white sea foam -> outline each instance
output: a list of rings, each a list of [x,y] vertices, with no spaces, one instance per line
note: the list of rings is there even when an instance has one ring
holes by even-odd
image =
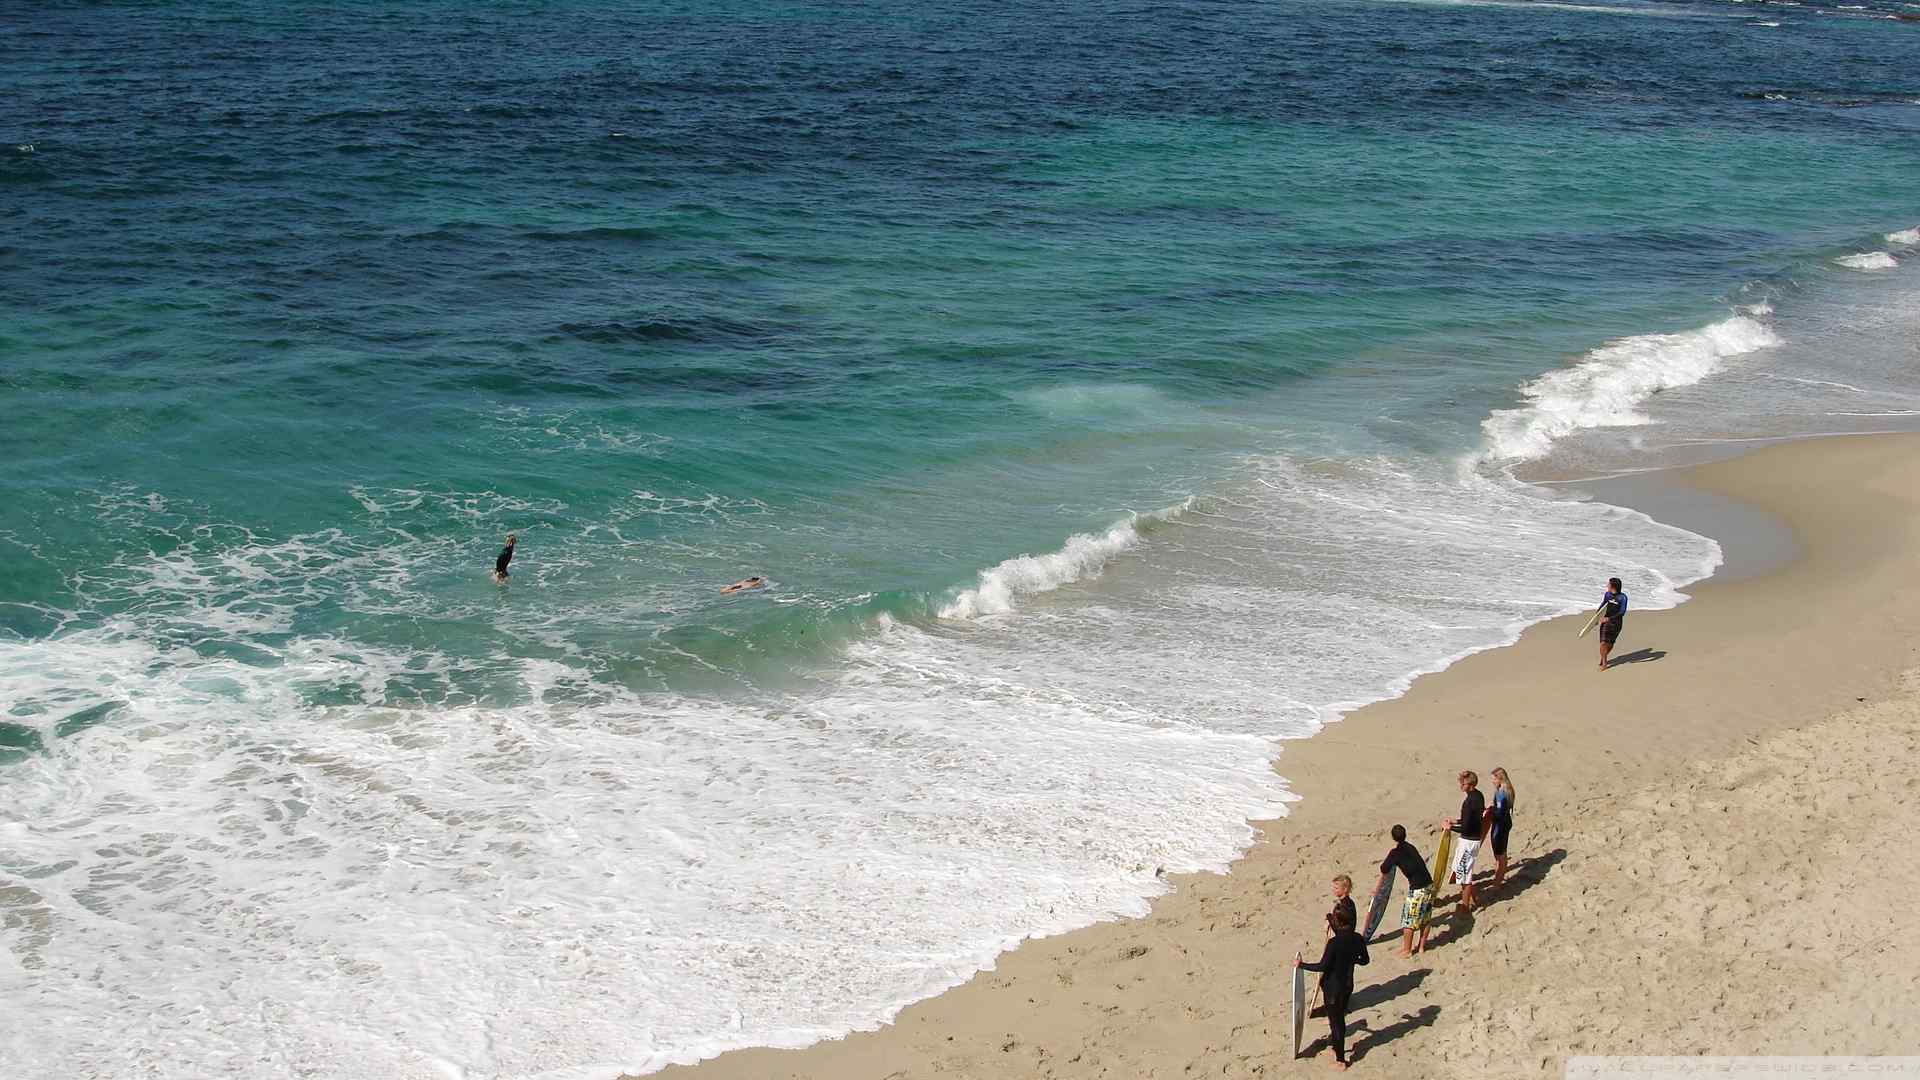
[[[591,658],[470,657],[291,630],[316,596],[418,610],[408,582],[459,552],[400,537],[389,550],[332,532],[282,542],[212,525],[161,557],[126,560],[79,584],[89,609],[124,613],[53,638],[0,642],[0,711],[40,732],[48,748],[9,768],[0,863],[29,883],[8,897],[0,989],[34,1038],[5,1047],[23,1076],[134,1071],[171,1080],[304,1070],[328,1076],[612,1077],[745,1045],[799,1045],[882,1022],[904,1004],[964,980],[1022,937],[1143,911],[1167,872],[1222,867],[1252,839],[1246,819],[1279,815],[1289,795],[1271,767],[1277,739],[1309,735],[1353,705],[1399,692],[1417,672],[1508,640],[1530,621],[1590,604],[1588,581],[1621,572],[1643,608],[1665,606],[1718,558],[1712,543],[1613,507],[1551,498],[1509,479],[1433,464],[1257,458],[1221,492],[986,572],[969,603],[999,617],[880,622],[807,692],[728,701],[635,691],[596,676]],[[475,664],[514,680],[513,705],[421,705],[420,685],[446,686]],[[366,492],[370,520],[411,512],[413,493]],[[1071,580],[1083,586],[1072,604],[1016,603]],[[93,725],[62,736],[62,721],[88,709]]]
[[[540,1076],[559,1066],[604,1076],[698,1058],[737,1044],[799,1045],[884,1019],[900,1004],[959,982],[1023,936],[1144,911],[1144,898],[1163,889],[1155,873],[1222,866],[1250,837],[1243,819],[1281,812],[1265,740],[1150,724],[967,670],[918,632],[896,628],[854,662],[860,682],[823,699],[758,709],[618,693],[599,705],[440,709],[311,707],[296,689],[356,670],[370,687],[447,661],[310,640],[272,667],[196,659],[106,632],[30,647],[0,646],[13,685],[94,686],[123,700],[124,718],[53,746],[9,777],[10,809],[32,827],[0,834],[0,856],[33,883],[9,905],[44,933],[9,935],[0,976],[12,1007],[42,1019],[32,1044],[8,1048],[23,1076],[132,1069],[161,1076],[255,1076],[261,1055],[326,1076]],[[548,697],[556,672],[524,666],[529,699]]]
[[[1144,515],[1133,515],[1111,526],[1102,534],[1075,534],[1058,550],[1042,555],[1023,555],[1011,558],[980,572],[975,587],[961,591],[939,609],[940,618],[964,619],[1010,612],[1019,596],[1048,592],[1068,584],[1098,575],[1110,560],[1139,543],[1141,522],[1162,522],[1175,519],[1191,505],[1191,499],[1180,504]]]
[[[820,693],[743,704],[633,693],[568,662],[514,659],[520,705],[423,707],[409,686],[453,679],[470,660],[325,636],[284,636],[298,609],[360,571],[354,544],[330,533],[289,543],[207,533],[168,555],[112,567],[81,587],[133,611],[53,640],[0,641],[0,714],[39,730],[48,749],[10,768],[0,864],[33,882],[0,902],[31,931],[0,936],[0,987],[36,1038],[3,1046],[22,1076],[135,1071],[173,1078],[256,1075],[263,1053],[286,1068],[333,1076],[614,1076],[750,1044],[799,1045],[883,1020],[902,1004],[961,981],[1024,936],[1142,912],[1167,872],[1221,867],[1252,838],[1245,820],[1283,812],[1267,738],[1172,723],[1155,711],[1008,679],[987,654],[897,623],[854,645],[839,682]],[[88,730],[59,736],[62,722],[91,709],[111,713]],[[248,643],[245,656],[204,653],[205,642]]]
[[[1865,394],[1869,392],[1859,387],[1848,383],[1832,380],[1826,380],[1764,372],[1759,374],[1764,378],[1810,386],[1835,389],[1854,394]]]
[[[1907,246],[1920,246],[1920,227],[1916,227],[1887,233],[1884,238],[1889,244]]]
[[[1834,261],[1837,265],[1856,270],[1873,270],[1892,269],[1898,266],[1897,260],[1891,254],[1875,251],[1838,257]]]
[[[369,514],[384,515],[423,510],[471,520],[493,519],[505,514],[525,514],[557,513],[565,509],[565,504],[556,500],[531,500],[490,491],[478,492],[444,491],[404,488],[368,489],[356,486],[349,489],[349,494]]]
[[[1490,458],[1528,460],[1545,456],[1556,440],[1581,429],[1643,425],[1651,421],[1639,408],[1652,394],[1697,383],[1717,370],[1725,360],[1781,343],[1773,331],[1755,318],[1743,314],[1689,333],[1634,336],[1602,347],[1574,366],[1545,374],[1520,388],[1526,404],[1518,408],[1494,411],[1482,425]]]
[[[1613,5],[1566,3],[1550,0],[1409,0],[1413,2],[1436,6],[1505,8],[1530,11],[1568,11],[1582,13],[1654,18],[1699,19],[1738,17],[1694,10],[1672,10],[1640,6],[1632,7]]]
[[[1591,605],[1586,586],[1625,565],[1637,602],[1662,607],[1679,601],[1679,585],[1709,573],[1720,557],[1714,543],[1619,508],[1556,498],[1502,476],[1437,462],[1259,458],[1233,492],[1200,498],[1085,589],[1073,602],[960,625],[1000,642],[998,667],[1021,682],[1039,682],[1112,707],[1142,707],[1214,730],[1299,736],[1312,733],[1350,708],[1399,693],[1415,675],[1475,651],[1500,645],[1537,620]]]

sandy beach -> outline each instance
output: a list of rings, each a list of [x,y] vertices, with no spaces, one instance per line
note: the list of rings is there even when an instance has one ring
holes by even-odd
[[[1325,1075],[1329,1058],[1292,1060],[1286,1028],[1288,965],[1297,949],[1317,957],[1332,875],[1352,874],[1362,906],[1397,821],[1430,856],[1438,820],[1458,808],[1455,772],[1507,767],[1518,789],[1511,878],[1472,919],[1457,918],[1445,890],[1428,952],[1402,961],[1382,932],[1360,977],[1350,1022],[1357,1073],[1384,1076],[1557,1076],[1567,1054],[1911,1053],[1920,1048],[1920,945],[1897,931],[1895,914],[1920,882],[1920,861],[1910,841],[1920,817],[1910,763],[1920,740],[1920,619],[1910,601],[1920,583],[1920,435],[1794,441],[1674,474],[1673,481],[1773,516],[1793,541],[1782,566],[1700,583],[1678,610],[1631,615],[1610,672],[1596,672],[1593,641],[1576,641],[1571,618],[1535,625],[1514,646],[1480,654],[1418,681],[1404,697],[1362,709],[1310,740],[1286,743],[1276,766],[1302,798],[1228,874],[1181,877],[1146,917],[1029,942],[962,987],[906,1009],[885,1027],[796,1051],[750,1050],[654,1074],[669,1080],[1050,1077],[1054,1078]],[[1308,1028],[1322,1054],[1327,1026],[1316,1017]]]

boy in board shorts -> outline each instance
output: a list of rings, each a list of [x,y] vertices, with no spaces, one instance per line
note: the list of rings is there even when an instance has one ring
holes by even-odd
[[[1475,907],[1473,880],[1474,865],[1482,842],[1485,811],[1485,796],[1477,790],[1477,774],[1471,770],[1464,770],[1458,774],[1459,786],[1464,795],[1459,817],[1446,819],[1441,825],[1456,834],[1451,872],[1453,882],[1461,886],[1461,895],[1457,911],[1469,915]]]
[[[1401,958],[1410,958],[1415,952],[1415,929],[1419,931],[1419,951],[1424,951],[1428,929],[1428,919],[1433,897],[1433,881],[1424,859],[1407,840],[1404,826],[1395,824],[1390,833],[1395,845],[1380,865],[1381,882],[1385,882],[1387,874],[1397,869],[1406,877],[1408,888],[1403,905]]]

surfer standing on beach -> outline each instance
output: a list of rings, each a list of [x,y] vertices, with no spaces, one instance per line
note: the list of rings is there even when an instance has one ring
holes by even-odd
[[[1485,811],[1485,797],[1477,788],[1478,776],[1471,770],[1463,770],[1458,776],[1459,786],[1464,795],[1459,817],[1444,820],[1441,826],[1457,834],[1451,868],[1452,881],[1462,888],[1457,910],[1464,914],[1471,913],[1475,906],[1473,879],[1474,866],[1482,840]]]
[[[1339,917],[1343,913],[1347,922],[1351,927],[1357,925],[1357,911],[1355,903],[1351,897],[1352,880],[1349,875],[1342,873],[1332,879],[1332,889],[1335,900],[1334,908],[1326,914],[1327,934],[1333,934]]]
[[[1410,958],[1415,952],[1415,929],[1419,931],[1419,951],[1424,952],[1428,930],[1428,919],[1434,894],[1433,879],[1420,853],[1406,838],[1404,825],[1397,824],[1392,827],[1390,834],[1395,846],[1387,854],[1380,866],[1380,879],[1376,886],[1376,892],[1387,882],[1389,874],[1397,869],[1407,879],[1407,893],[1403,904],[1401,958]]]
[[[1369,964],[1366,943],[1356,931],[1350,909],[1337,909],[1331,915],[1333,932],[1325,944],[1321,961],[1307,964],[1297,952],[1294,965],[1320,974],[1320,987],[1324,1000],[1336,1070],[1347,1069],[1346,1043],[1346,1016],[1354,987],[1354,966]]]
[[[1609,656],[1618,638],[1628,606],[1628,596],[1624,593],[1621,578],[1613,577],[1608,580],[1608,586],[1599,606],[1599,670],[1605,671],[1609,666]]]
[[[1496,887],[1503,885],[1508,863],[1508,845],[1512,824],[1512,813],[1515,796],[1515,790],[1504,768],[1496,766],[1490,773],[1494,783],[1494,792],[1492,802],[1487,811],[1488,834],[1496,862],[1495,876],[1492,884]]]

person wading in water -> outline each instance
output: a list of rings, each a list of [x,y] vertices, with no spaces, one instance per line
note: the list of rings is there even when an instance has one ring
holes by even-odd
[[[508,533],[505,539],[505,545],[497,556],[492,579],[499,584],[504,584],[510,575],[508,568],[515,552],[516,534]]]

